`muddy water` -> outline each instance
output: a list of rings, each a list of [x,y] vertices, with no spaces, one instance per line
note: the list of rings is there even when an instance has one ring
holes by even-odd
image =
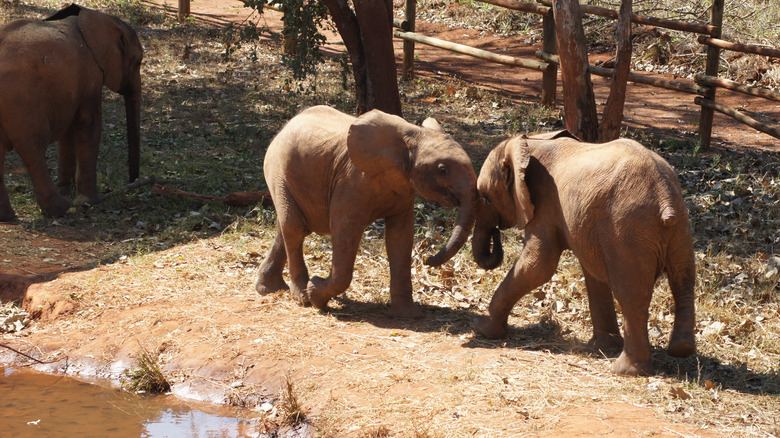
[[[172,396],[142,397],[115,389],[86,383],[65,377],[46,375],[16,368],[4,368],[0,366],[0,437],[82,437],[234,437],[257,436],[257,423],[236,417],[249,412],[220,408],[207,412]]]

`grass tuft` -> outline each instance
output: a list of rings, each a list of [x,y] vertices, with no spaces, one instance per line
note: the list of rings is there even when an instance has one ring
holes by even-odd
[[[126,371],[125,375],[128,379],[127,387],[134,392],[144,392],[152,394],[161,394],[170,391],[170,384],[162,372],[156,358],[152,357],[146,349],[142,348],[141,352],[136,356],[133,368]]]

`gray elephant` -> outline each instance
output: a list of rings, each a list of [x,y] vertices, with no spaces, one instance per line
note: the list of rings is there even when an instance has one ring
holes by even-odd
[[[23,19],[14,21],[0,28],[0,221],[10,221],[16,218],[4,183],[2,171],[7,151],[15,149],[20,156],[32,180],[37,201],[43,212],[50,216],[62,216],[72,204],[68,197],[74,181],[77,192],[91,203],[99,202],[96,177],[97,160],[102,128],[102,90],[104,86],[124,96],[127,122],[129,175],[132,182],[139,176],[141,86],[140,67],[144,50],[134,30],[119,19],[91,9],[70,5],[43,21]],[[56,187],[51,178],[45,159],[45,150],[54,141],[59,141],[59,177]]]
[[[649,307],[655,281],[665,271],[673,295],[675,319],[668,350],[672,356],[685,357],[695,353],[694,312],[695,262],[687,211],[675,171],[664,159],[635,141],[622,139],[603,144],[582,143],[563,132],[528,138],[516,137],[506,140],[491,151],[480,172],[477,188],[481,197],[472,241],[475,260],[483,268],[492,269],[500,265],[503,256],[500,231],[514,225],[525,230],[525,244],[520,257],[493,295],[487,316],[476,318],[475,330],[491,339],[505,336],[508,316],[515,303],[524,295],[548,281],[554,273],[563,250],[570,249],[578,259],[584,272],[593,327],[592,348],[605,350],[623,347],[623,351],[611,368],[614,373],[629,375],[649,374],[652,370],[647,326]],[[613,297],[622,306],[624,343],[619,331]]]
[[[374,110],[356,118],[325,106],[317,106],[305,110],[288,122],[271,143],[265,156],[264,173],[277,213],[277,234],[269,253],[260,268],[255,290],[263,294],[289,288],[292,295],[301,303],[324,309],[330,299],[345,291],[351,282],[355,258],[364,229],[377,219],[384,218],[386,247],[390,268],[391,316],[416,317],[422,313],[412,300],[411,265],[414,230],[414,199],[416,194],[446,206],[460,206],[455,227],[445,246],[425,263],[436,266],[448,261],[465,243],[473,226],[476,197],[476,176],[471,161],[463,149],[432,119],[427,119],[420,128],[398,117]],[[313,277],[309,279],[302,248],[304,237],[312,232],[332,235],[332,266],[328,278]],[[283,267],[289,259],[290,287],[282,277]]]

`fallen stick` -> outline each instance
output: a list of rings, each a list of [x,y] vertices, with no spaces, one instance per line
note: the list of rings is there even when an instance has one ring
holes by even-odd
[[[261,204],[265,207],[269,208],[274,206],[273,205],[269,191],[243,192],[236,192],[223,196],[207,195],[199,194],[169,187],[158,184],[154,184],[152,188],[152,194],[159,195],[172,199],[187,200],[187,199],[197,201],[202,203],[221,204],[240,207]]]

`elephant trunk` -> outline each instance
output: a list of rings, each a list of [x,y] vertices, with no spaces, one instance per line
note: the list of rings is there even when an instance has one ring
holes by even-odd
[[[124,94],[127,128],[128,152],[128,158],[129,180],[133,182],[138,179],[140,166],[140,130],[141,90],[140,77],[132,87],[130,91]]]
[[[498,227],[485,227],[477,226],[474,230],[474,234],[472,238],[472,249],[474,258],[476,262],[481,268],[489,270],[494,269],[500,266],[503,260],[503,250],[501,240],[501,234]],[[492,241],[492,249],[491,246],[491,239]]]
[[[476,213],[476,193],[470,194],[462,196],[459,208],[458,215],[455,226],[447,242],[436,255],[428,258],[425,262],[425,264],[432,267],[436,267],[446,262],[454,256],[466,242],[474,224]]]

